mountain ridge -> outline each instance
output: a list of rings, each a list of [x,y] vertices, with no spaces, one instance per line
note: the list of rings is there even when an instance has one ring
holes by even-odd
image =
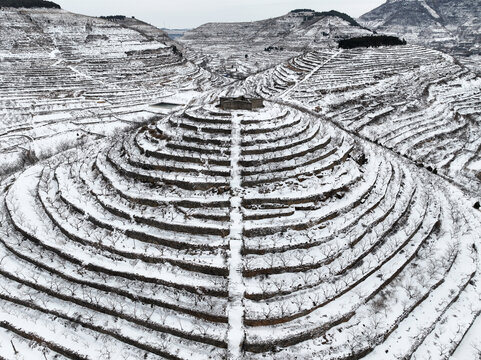
[[[434,48],[454,55],[463,56],[481,55],[481,49],[481,10],[477,1],[471,0],[462,0],[458,1],[448,0],[388,0],[387,2],[363,15],[359,19],[360,23],[374,30],[405,37],[409,42]]]
[[[0,7],[24,8],[51,8],[60,9],[61,7],[57,4],[51,1],[41,0],[0,0]]]
[[[352,37],[370,35],[375,33],[362,26],[349,16],[333,10],[326,12],[318,12],[308,9],[296,9],[284,15],[263,20],[251,22],[219,23],[208,23],[187,32],[177,40],[191,50],[187,55],[191,59],[209,69],[229,76],[242,78],[275,65],[302,52],[322,48],[337,48],[337,40]]]

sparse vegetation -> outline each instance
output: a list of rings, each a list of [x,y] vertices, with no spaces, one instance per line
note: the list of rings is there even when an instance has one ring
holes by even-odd
[[[278,51],[282,51],[285,49],[281,46],[282,47],[274,46],[269,46],[264,49],[264,51],[269,52],[274,51],[272,50]]]
[[[300,13],[307,12],[311,13],[310,15],[305,18],[305,20],[311,20],[318,17],[324,17],[329,16],[338,17],[348,22],[351,26],[362,27],[358,22],[348,15],[344,13],[338,11],[332,10],[330,11],[320,12],[309,9],[296,9],[291,11],[291,13]]]
[[[41,0],[0,0],[0,7],[4,7],[25,8],[55,8],[60,9],[61,7],[57,4],[53,2],[49,1]]]

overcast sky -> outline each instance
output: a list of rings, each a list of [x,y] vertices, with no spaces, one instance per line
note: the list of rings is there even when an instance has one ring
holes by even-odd
[[[158,27],[175,28],[193,28],[208,22],[254,21],[282,15],[296,8],[309,8],[317,11],[336,10],[347,13],[353,17],[357,17],[385,2],[385,0],[53,0],[66,10],[82,14],[95,16],[106,15],[121,15],[134,16]]]

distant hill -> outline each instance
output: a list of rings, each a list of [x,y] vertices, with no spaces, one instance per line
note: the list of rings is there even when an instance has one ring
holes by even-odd
[[[39,0],[0,0],[0,7],[26,8],[55,8],[60,9],[61,7],[57,4],[53,2],[49,1]]]
[[[140,33],[152,41],[158,41],[166,44],[170,46],[174,45],[177,47],[181,47],[180,44],[172,42],[167,33],[164,31],[154,26],[136,18],[132,16],[116,15],[111,15],[100,17],[104,19],[133,30]]]
[[[481,54],[481,8],[479,0],[388,0],[386,3],[360,17],[360,23],[375,30],[404,37],[409,42],[436,48],[455,55],[468,56]]]
[[[334,10],[322,12],[318,12],[310,9],[295,9],[297,10],[293,10],[289,13],[295,14],[308,12],[306,13],[311,13],[312,14],[306,16],[309,16],[312,18],[317,18],[329,16],[333,16],[338,17],[348,22],[350,25],[355,26],[362,27],[358,22],[348,15],[344,13]]]
[[[161,30],[168,34],[168,35],[171,39],[175,40],[183,36],[184,34],[193,29],[172,29],[162,28]]]
[[[187,32],[178,40],[191,50],[190,57],[210,70],[216,71],[234,77],[245,77],[251,74],[267,68],[302,52],[316,49],[337,48],[339,39],[371,35],[373,32],[357,23],[354,19],[347,15],[333,10],[328,12],[319,12],[308,9],[296,9],[283,16],[254,22],[220,23],[209,23]]]
[[[150,111],[143,111],[148,105],[157,103],[166,96],[181,96],[188,91],[191,97],[203,90],[209,90],[216,84],[224,84],[224,79],[214,76],[185,60],[179,44],[172,41],[163,31],[137,19],[116,15],[103,18],[85,16],[54,8],[23,8],[1,7],[0,12],[0,138],[0,178],[6,176],[27,164],[43,159],[55,153],[77,145],[81,142],[93,140],[110,132],[128,128],[155,115]],[[24,125],[28,123],[45,123],[49,129],[38,131]]]

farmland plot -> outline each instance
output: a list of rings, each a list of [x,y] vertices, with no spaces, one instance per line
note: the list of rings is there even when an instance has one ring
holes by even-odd
[[[210,104],[189,107],[108,142],[103,140],[56,156],[4,181],[1,188],[0,266],[1,344],[11,340],[22,351],[62,355],[68,358],[169,358],[173,359],[276,358],[349,358],[381,353],[389,358],[429,353],[438,349],[439,338],[431,335],[447,323],[456,323],[458,330],[443,341],[443,354],[454,351],[480,309],[476,308],[478,260],[475,243],[479,237],[479,220],[464,204],[457,188],[368,142],[356,138],[325,121],[291,107],[268,103],[258,111],[223,111]],[[455,315],[463,311],[462,323]]]
[[[174,95],[179,103],[184,103],[183,92],[190,97],[225,83],[221,77],[212,74],[185,60],[180,53],[174,51],[171,43],[163,42],[141,32],[106,20],[73,14],[60,10],[32,9],[28,10],[5,8],[0,13],[1,28],[0,71],[0,176],[4,176],[27,165],[49,157],[58,152],[110,135],[133,128],[157,116],[158,111],[150,106]]]
[[[235,91],[247,91],[265,97],[290,103],[318,113],[346,130],[387,148],[452,181],[467,190],[478,193],[480,189],[481,82],[478,77],[449,56],[440,52],[416,46],[403,46],[372,49],[360,49],[311,52],[293,59],[263,73],[250,77],[236,87]]]

